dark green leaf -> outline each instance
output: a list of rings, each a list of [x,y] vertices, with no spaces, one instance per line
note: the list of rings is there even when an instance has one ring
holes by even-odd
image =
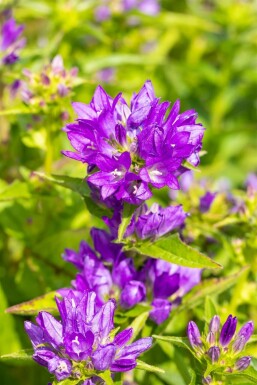
[[[82,179],[78,178],[71,177],[63,175],[53,175],[49,176],[39,172],[34,173],[39,176],[41,178],[45,180],[58,185],[69,189],[79,194],[83,197],[87,197],[90,196],[90,190],[86,181]]]

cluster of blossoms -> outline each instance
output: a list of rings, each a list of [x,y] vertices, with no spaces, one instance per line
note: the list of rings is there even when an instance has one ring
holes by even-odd
[[[216,369],[224,371],[222,372],[232,373],[235,371],[243,371],[251,364],[251,357],[242,355],[244,349],[246,344],[252,335],[253,334],[254,326],[252,320],[242,326],[238,333],[235,334],[237,325],[237,318],[229,315],[221,329],[220,319],[219,316],[215,315],[210,322],[208,334],[201,336],[200,332],[196,324],[192,321],[189,322],[187,332],[190,343],[196,353],[197,358],[213,365],[213,374]],[[203,384],[212,384],[212,379],[210,375],[203,379]]]
[[[199,165],[199,151],[201,150],[204,127],[196,122],[197,114],[193,109],[179,114],[180,104],[178,100],[168,113],[170,102],[161,102],[155,95],[151,82],[147,81],[139,92],[133,95],[129,106],[120,93],[113,99],[98,85],[92,100],[89,105],[77,102],[73,103],[73,107],[78,116],[77,122],[67,125],[65,129],[69,139],[76,152],[68,151],[63,152],[66,156],[88,164],[88,170],[90,174],[86,181],[101,190],[101,197],[104,201],[109,197],[114,197],[118,200],[132,204],[138,205],[152,196],[151,187],[160,188],[167,186],[172,189],[179,189],[178,177],[186,171],[185,162],[195,166]]]
[[[159,13],[159,5],[158,0],[114,0],[116,1],[110,0],[102,0],[100,5],[95,9],[95,19],[100,22],[110,19],[112,14],[121,14],[133,10],[137,10],[142,13],[147,15],[154,16]]]
[[[1,64],[6,65],[11,65],[18,61],[19,57],[19,51],[24,47],[26,43],[26,39],[21,37],[24,27],[21,25],[17,25],[15,20],[12,17],[3,23],[1,30],[0,39],[0,58]]]
[[[22,82],[19,84],[21,93],[22,100],[31,107],[38,108],[43,110],[49,105],[54,105],[60,103],[60,100],[71,94],[72,87],[76,84],[78,70],[75,67],[68,71],[64,68],[63,60],[61,56],[57,55],[50,64],[46,65],[40,73],[33,73],[26,69],[22,70],[27,80]]]
[[[116,305],[114,300],[110,300],[97,310],[96,307],[96,295],[94,291],[86,292],[79,298],[71,291],[62,300],[55,298],[61,318],[61,323],[48,312],[40,312],[36,319],[37,325],[27,321],[25,323],[25,329],[30,339],[34,349],[33,359],[41,365],[47,367],[48,371],[54,375],[59,382],[67,378],[74,379],[87,380],[107,370],[114,372],[123,372],[128,371],[136,367],[136,360],[139,355],[151,347],[152,343],[152,337],[143,338],[129,344],[133,334],[133,329],[131,328],[122,331],[115,335],[113,319]]]
[[[65,260],[72,263],[80,271],[72,283],[75,292],[83,292],[87,290],[95,290],[97,297],[97,303],[100,307],[109,297],[114,297],[118,300],[121,307],[127,309],[134,307],[137,303],[146,301],[152,305],[152,309],[150,313],[150,318],[159,324],[165,321],[169,316],[172,306],[177,304],[185,294],[201,280],[201,270],[179,266],[160,260],[150,258],[141,261],[141,266],[136,269],[133,258],[127,256],[122,250],[122,245],[113,243],[114,237],[103,230],[92,228],[91,234],[94,245],[94,250],[85,242],[81,241],[79,253],[67,248],[63,256]],[[143,208],[145,213],[133,217],[132,222],[127,231],[126,236],[131,236],[135,234],[142,239],[159,237],[183,225],[186,215],[180,206],[171,206],[164,209],[155,205],[150,209]],[[61,293],[66,293],[62,288]]]

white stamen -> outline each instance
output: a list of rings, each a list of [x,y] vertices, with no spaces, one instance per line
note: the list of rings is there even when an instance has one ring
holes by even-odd
[[[73,308],[76,308],[76,304],[74,300],[75,299],[71,299],[71,303]]]
[[[133,193],[135,196],[138,190],[138,187],[136,185],[134,186],[133,187]]]
[[[175,144],[171,144],[171,146],[173,149],[176,145]]]
[[[122,176],[123,173],[120,171],[117,170],[119,169],[115,169],[112,173],[114,176],[118,176],[118,177]]]
[[[80,344],[78,340],[78,336],[77,335],[73,341],[72,339],[72,342],[78,345]]]
[[[163,175],[161,174],[163,173],[158,170],[152,170],[150,173],[151,175],[158,176]]]

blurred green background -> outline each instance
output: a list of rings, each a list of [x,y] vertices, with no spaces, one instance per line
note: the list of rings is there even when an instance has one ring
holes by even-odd
[[[100,1],[81,0],[35,1],[22,0],[12,3],[14,16],[19,23],[25,24],[26,48],[22,50],[20,63],[3,81],[7,83],[20,77],[23,67],[37,72],[57,54],[61,54],[66,68],[78,67],[80,84],[74,88],[71,100],[88,103],[97,84],[101,84],[113,97],[121,90],[128,101],[134,91],[138,91],[147,79],[151,79],[156,91],[156,95],[172,102],[180,98],[182,111],[193,108],[199,112],[199,120],[206,128],[203,149],[207,153],[202,157],[200,178],[207,177],[213,180],[228,178],[231,185],[237,187],[243,184],[248,173],[257,170],[257,70],[257,1],[207,0],[164,0],[160,2],[161,13],[153,17],[141,14],[135,10],[128,13],[114,12],[111,18],[101,23],[94,19],[95,10]],[[1,116],[1,145],[0,149],[1,191],[7,189],[7,183],[18,183],[8,199],[0,199],[0,244],[1,260],[0,273],[1,279],[0,304],[1,308],[0,331],[0,353],[4,354],[31,346],[23,330],[23,318],[2,313],[5,308],[48,292],[68,285],[75,272],[60,257],[65,247],[77,247],[82,238],[86,239],[93,220],[84,207],[80,197],[68,190],[42,184],[32,171],[44,171],[44,160],[47,147],[35,139],[35,132],[48,129],[46,121],[37,122],[29,114]],[[84,166],[63,157],[59,151],[70,148],[65,133],[61,132],[64,122],[56,122],[56,133],[51,144],[53,153],[52,172],[81,177],[85,174]],[[32,364],[27,368],[1,364],[1,384],[46,384],[49,379],[48,373]],[[3,101],[4,109],[19,109],[22,105],[18,95],[14,101],[6,90]],[[163,378],[164,384],[184,384],[175,375],[173,379]],[[65,100],[65,106],[71,115],[70,100]],[[187,320],[181,323],[182,333]],[[17,188],[21,195],[17,197]]]

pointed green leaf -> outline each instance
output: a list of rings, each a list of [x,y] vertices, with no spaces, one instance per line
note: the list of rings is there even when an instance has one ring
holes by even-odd
[[[181,348],[189,350],[192,354],[193,352],[190,345],[188,340],[187,337],[179,337],[167,336],[163,336],[153,335],[152,337],[158,340],[165,341],[165,342],[169,342]]]
[[[253,384],[257,384],[257,372],[251,365],[249,368],[241,372],[235,373],[229,374],[231,373],[224,373],[225,376],[229,379],[241,379],[241,380],[245,379],[250,380]]]
[[[25,349],[18,352],[8,354],[0,356],[0,361],[21,361],[30,361],[32,360],[32,356],[34,352],[33,349]]]
[[[189,371],[190,377],[191,375],[191,380],[189,384],[190,385],[196,385],[196,374],[190,367]]]
[[[182,242],[177,233],[166,237],[163,237],[154,242],[152,241],[148,241],[137,244],[135,248],[137,252],[143,255],[157,259],[161,259],[169,262],[183,266],[195,268],[207,268],[216,269],[222,267],[217,263],[197,250]]]
[[[108,370],[106,371],[101,373],[97,373],[97,377],[98,376],[104,380],[105,381],[105,385],[114,385],[114,384],[113,380],[111,376],[111,372]]]
[[[57,292],[50,292],[44,295],[33,299],[29,301],[24,302],[20,304],[15,305],[6,309],[6,312],[14,314],[23,315],[37,315],[39,311],[47,311],[53,314],[58,314],[57,307],[55,301],[55,297],[59,295],[58,294]]]
[[[71,190],[78,193],[79,194],[83,197],[87,197],[90,196],[90,190],[86,181],[82,179],[78,178],[71,177],[63,175],[47,175],[39,172],[35,172],[36,175],[45,180]]]
[[[119,227],[118,232],[118,242],[121,242],[125,233],[127,228],[131,221],[131,219],[136,209],[134,205],[132,205],[125,203],[124,206],[122,214],[122,221]]]
[[[187,310],[195,307],[202,303],[207,296],[216,295],[221,293],[225,291],[235,284],[240,276],[245,272],[248,267],[242,269],[237,273],[227,277],[208,279],[203,281],[192,289],[188,294],[183,297],[182,304],[178,309],[178,311]]]
[[[157,373],[164,373],[166,372],[162,369],[152,365],[150,365],[140,360],[137,360],[137,364],[136,369],[143,370],[150,372]]]
[[[133,333],[132,340],[134,340],[144,327],[149,315],[149,312],[147,311],[148,312],[144,312],[134,319],[132,323],[130,325],[133,329]]]
[[[31,197],[31,195],[28,186],[25,182],[20,182],[22,181],[15,180],[12,184],[8,185],[5,186],[0,192],[0,201],[6,201],[16,199],[26,199]]]

